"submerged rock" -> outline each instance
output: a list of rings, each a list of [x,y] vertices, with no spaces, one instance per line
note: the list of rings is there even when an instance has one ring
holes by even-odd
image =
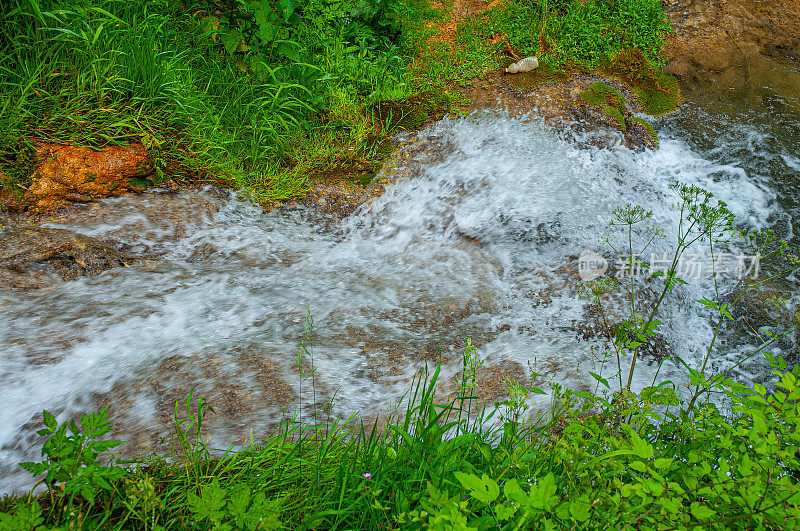
[[[53,145],[41,146],[36,157],[40,162],[33,173],[33,183],[28,189],[25,195],[25,201],[37,210],[44,210],[64,206],[74,202],[90,202],[100,198],[119,196],[127,192],[138,192],[154,184],[146,178],[154,173],[154,166],[143,144],[132,144],[125,146],[112,146],[99,151],[88,147]]]
[[[797,60],[800,55],[800,0],[783,0],[772,2],[760,2],[752,0],[728,0],[721,2],[702,2],[691,0],[664,0],[665,8],[675,33],[666,40],[665,54],[670,60],[667,66],[667,72],[686,78],[702,77],[704,72],[724,73],[730,71],[733,76],[739,77],[752,75],[753,66],[760,61],[759,56]]]
[[[86,275],[97,275],[108,269],[126,265],[134,261],[132,257],[120,252],[110,244],[69,230],[63,229],[35,227],[0,232],[0,284],[22,289],[35,289],[47,285],[57,278],[71,280]]]

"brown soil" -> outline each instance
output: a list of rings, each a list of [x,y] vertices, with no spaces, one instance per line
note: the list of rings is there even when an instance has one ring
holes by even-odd
[[[715,2],[702,2],[694,0],[663,0],[675,35],[667,39],[666,55],[671,59],[670,69],[679,75],[689,74],[693,67],[705,71],[721,71],[747,62],[748,57],[756,53],[772,57],[780,57],[795,60],[800,59],[800,0],[723,0]]]
[[[485,12],[493,8],[504,0],[456,0],[452,2],[440,1],[436,1],[431,2],[433,8],[442,10],[451,9],[451,16],[445,21],[440,23],[430,22],[427,27],[435,28],[439,31],[431,37],[432,41],[447,43],[452,51],[452,42],[455,38],[458,26],[467,19]]]
[[[769,86],[778,92],[796,97],[800,96],[800,74],[796,71],[800,57],[800,0],[724,0],[713,2],[704,2],[693,0],[664,0],[664,5],[675,34],[666,40],[665,54],[669,59],[666,71],[690,85],[701,83],[710,75],[732,85],[748,83],[760,86]]]

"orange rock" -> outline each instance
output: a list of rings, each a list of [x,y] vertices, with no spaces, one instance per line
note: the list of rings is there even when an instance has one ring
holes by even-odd
[[[36,209],[43,210],[66,205],[72,202],[87,202],[106,197],[118,196],[128,192],[139,192],[144,188],[141,181],[153,172],[153,165],[145,147],[141,144],[132,144],[125,146],[113,146],[100,150],[84,147],[55,145],[51,144],[41,147],[37,152],[37,160],[42,161],[33,174],[33,183],[28,189],[25,195],[25,200]]]

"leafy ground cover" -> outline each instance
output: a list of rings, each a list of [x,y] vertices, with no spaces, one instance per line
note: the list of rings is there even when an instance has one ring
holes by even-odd
[[[41,462],[22,465],[35,474],[44,474],[49,490],[39,497],[4,498],[0,504],[0,528],[12,530],[49,529],[456,529],[733,529],[796,529],[800,521],[800,487],[797,482],[800,390],[797,370],[788,371],[782,359],[771,360],[779,381],[774,391],[721,381],[717,387],[734,413],[726,415],[709,402],[690,408],[665,394],[600,396],[551,386],[552,408],[534,423],[523,422],[524,394],[545,391],[510,387],[511,397],[494,420],[485,410],[476,416],[468,379],[455,401],[438,404],[435,394],[438,371],[420,377],[407,399],[408,408],[382,431],[351,420],[315,428],[288,422],[268,440],[222,456],[212,456],[200,435],[204,404],[189,410],[185,418],[176,417],[176,454],[137,462],[121,461],[101,463],[100,454],[117,443],[98,439],[111,430],[105,410],[59,426],[47,412],[41,435],[50,436]]]

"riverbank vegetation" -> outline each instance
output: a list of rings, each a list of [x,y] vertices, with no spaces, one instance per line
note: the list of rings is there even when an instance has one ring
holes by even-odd
[[[465,2],[436,7],[423,0],[279,0],[170,2],[166,0],[13,0],[0,5],[0,183],[5,194],[20,194],[31,182],[36,150],[43,144],[76,144],[97,148],[140,141],[151,153],[157,170],[150,182],[212,180],[250,191],[262,203],[302,196],[314,180],[335,174],[368,183],[386,155],[388,136],[469,103],[458,88],[497,72],[513,58],[507,54],[540,55],[542,79],[601,69],[623,73],[620,63],[634,70],[625,75],[659,72],[664,35],[669,31],[659,3],[653,0],[533,1]]]
[[[406,398],[406,411],[392,418],[385,429],[360,423],[357,418],[318,425],[287,422],[264,442],[249,444],[237,452],[212,453],[202,435],[202,419],[210,410],[202,400],[176,411],[173,454],[143,460],[102,462],[103,453],[118,443],[103,438],[111,429],[104,410],[61,426],[45,411],[43,462],[22,465],[43,478],[49,488],[43,495],[0,500],[0,528],[5,530],[60,529],[422,529],[451,530],[508,529],[796,529],[800,523],[799,442],[800,394],[796,371],[788,370],[783,359],[773,358],[769,361],[779,381],[772,392],[759,385],[749,388],[726,379],[699,383],[721,396],[729,415],[705,400],[690,407],[664,387],[639,395],[574,392],[551,383],[549,409],[529,422],[526,401],[529,394],[546,391],[509,382],[509,397],[494,413],[476,409],[473,393],[475,366],[455,399],[441,403],[435,395],[438,373],[422,374]]]

